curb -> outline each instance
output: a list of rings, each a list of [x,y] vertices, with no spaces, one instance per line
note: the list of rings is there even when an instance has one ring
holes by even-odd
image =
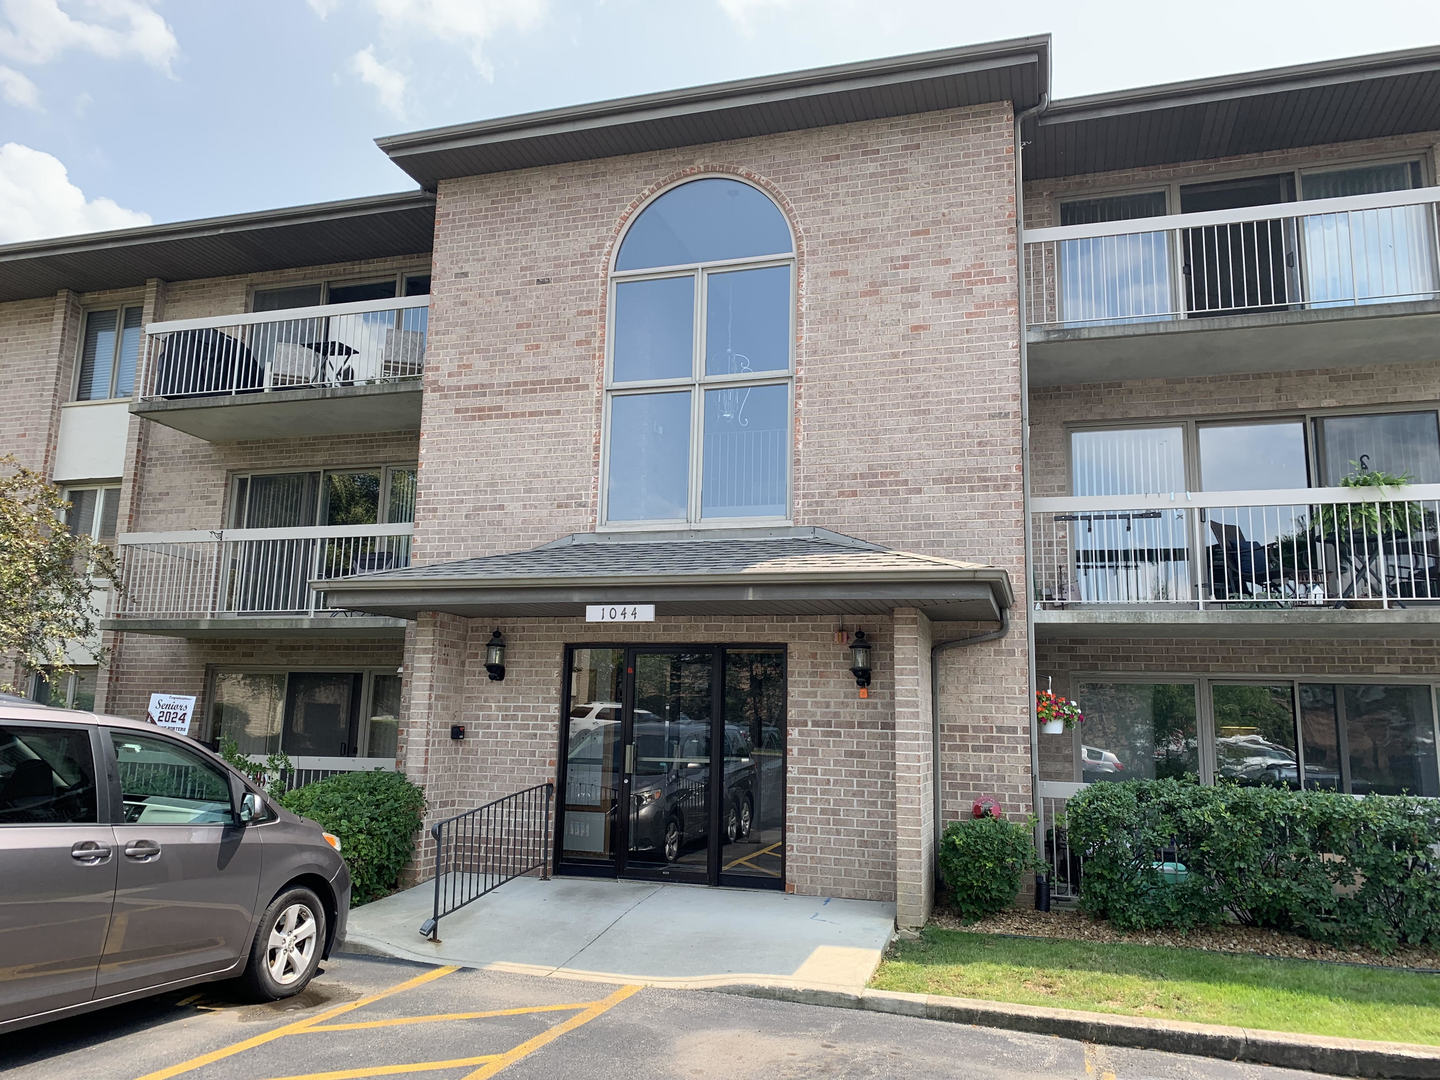
[[[1440,1080],[1440,1047],[1330,1037],[1151,1019],[953,997],[870,990],[855,992],[735,983],[708,988],[713,992],[807,1004],[854,1009],[1011,1030],[1109,1045],[1192,1055],[1315,1072],[1391,1080]]]

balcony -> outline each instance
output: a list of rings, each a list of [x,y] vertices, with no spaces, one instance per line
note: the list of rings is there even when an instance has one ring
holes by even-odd
[[[420,397],[428,326],[429,296],[418,296],[219,317],[158,322],[147,325],[147,344],[133,412],[213,443],[290,436],[298,432],[319,435],[419,429]]]
[[[1126,636],[1167,627],[1196,636],[1366,636],[1393,625],[1408,634],[1440,632],[1440,483],[1387,488],[1335,488],[1032,499],[1034,618],[1041,636]]]
[[[1031,380],[1036,385],[1142,378],[1302,369],[1407,359],[1426,352],[1440,326],[1440,265],[1436,245],[1440,187],[1029,230],[1025,231],[1025,277]]]
[[[119,539],[121,593],[115,597],[105,629],[195,638],[234,638],[254,635],[382,638],[403,636],[403,620],[359,615],[328,607],[324,591],[311,584],[409,565],[412,523],[401,524],[123,534]]]

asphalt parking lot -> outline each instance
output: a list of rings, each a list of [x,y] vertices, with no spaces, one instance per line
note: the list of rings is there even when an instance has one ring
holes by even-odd
[[[218,986],[180,992],[0,1037],[0,1074],[8,1080],[348,1080],[386,1075],[478,1080],[504,1073],[505,1080],[635,1080],[817,1080],[822,1077],[849,1080],[1057,1077],[1091,1080],[1302,1080],[1307,1074],[877,1014],[728,996],[430,966],[348,955],[333,959],[304,993],[285,1002],[246,1005]]]

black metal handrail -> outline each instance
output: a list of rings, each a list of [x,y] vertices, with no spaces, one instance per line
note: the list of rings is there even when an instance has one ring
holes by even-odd
[[[539,868],[542,880],[548,880],[550,853],[550,810],[555,784],[548,782],[512,794],[433,824],[430,831],[436,846],[434,905],[432,917],[421,925],[420,934],[437,943],[439,918],[454,912],[517,877]]]

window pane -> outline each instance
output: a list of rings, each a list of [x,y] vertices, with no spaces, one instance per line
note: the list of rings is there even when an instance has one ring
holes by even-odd
[[[1085,782],[1149,779],[1199,774],[1195,686],[1191,684],[1139,683],[1081,683],[1076,696],[1086,717],[1080,728],[1082,743],[1082,777]]]
[[[612,398],[611,407],[609,471],[607,494],[607,516],[609,521],[686,519],[688,509],[690,420],[690,392],[679,393],[619,395]]]
[[[725,651],[724,716],[724,790],[727,796],[721,865],[723,872],[775,880],[783,876],[784,842],[785,651],[737,649]],[[735,824],[733,840],[729,821],[733,813]]]
[[[77,710],[86,711],[93,711],[95,704],[96,690],[98,679],[98,667],[92,666],[84,666],[75,668],[74,675],[74,691],[70,707]]]
[[[30,697],[36,703],[43,706],[64,707],[66,694],[65,690],[66,684],[65,677],[56,675],[53,669],[47,667],[39,670],[33,678]]]
[[[581,859],[613,856],[611,823],[622,798],[620,781],[621,761],[620,715],[624,674],[624,650],[611,649],[574,649],[568,679],[570,708],[562,782],[564,807],[563,857]]]
[[[1351,416],[1326,417],[1318,420],[1322,486],[1338,486],[1343,478],[1362,470],[1378,471],[1406,476],[1411,483],[1440,483],[1440,431],[1434,411]]]
[[[13,824],[94,823],[98,820],[93,752],[88,731],[33,728],[18,726],[0,727],[0,825]]]
[[[693,371],[694,277],[686,276],[648,281],[617,283],[615,295],[615,333],[613,379],[617,382],[690,377]]]
[[[1385,794],[1440,795],[1429,686],[1341,685],[1350,774],[1350,791],[1354,794]]]
[[[397,674],[376,674],[372,681],[372,695],[366,756],[395,758],[398,746],[398,718],[401,706],[402,678]]]
[[[616,270],[625,270],[788,253],[793,249],[788,224],[778,208],[762,191],[735,180],[712,178],[688,182],[668,191],[643,210],[626,235],[616,261]]]
[[[379,522],[380,474],[377,470],[346,472],[327,472],[324,477],[324,507],[322,524],[336,526],[374,524]]]
[[[332,285],[329,290],[328,303],[339,304],[393,298],[396,294],[396,283],[393,278],[384,281],[341,285]]]
[[[1308,484],[1303,422],[1296,420],[1273,423],[1210,424],[1200,426],[1198,430],[1202,490],[1216,491],[1306,488]]]
[[[266,755],[279,749],[279,742],[286,677],[284,673],[244,672],[221,672],[216,674],[214,682],[215,700],[212,713],[211,732],[214,740],[235,739],[240,753],[247,755]]]
[[[81,536],[93,536],[96,511],[100,496],[99,489],[73,489],[66,493],[71,506],[67,514],[67,523],[72,533]]]
[[[101,504],[100,519],[97,538],[103,541],[114,541],[116,537],[120,489],[112,487],[100,490]]]
[[[287,688],[284,729],[280,746],[289,756],[357,756],[355,733],[359,675],[351,673],[297,673],[290,673]]]
[[[110,396],[117,330],[117,311],[92,311],[86,315],[77,400],[93,400],[104,399]]]
[[[414,522],[417,470],[411,466],[389,469],[389,487],[386,520],[391,523]]]
[[[323,303],[323,286],[316,284],[255,291],[253,298],[253,311],[263,312],[303,307],[318,306]]]
[[[316,524],[317,489],[321,478],[317,472],[300,473],[255,475],[248,479],[239,510],[237,527],[254,528],[281,528],[308,527]]]
[[[1326,684],[1300,684],[1301,727],[1304,759],[1304,785],[1306,789],[1337,791],[1342,790],[1342,781],[1337,706],[1334,686]]]
[[[429,295],[431,291],[431,275],[427,274],[407,275],[404,284],[404,296],[409,297],[423,295]]]
[[[707,329],[705,374],[722,375],[750,372],[787,371],[789,367],[791,292],[791,269],[785,266],[741,271],[710,274],[707,279]]]
[[[1062,315],[1067,324],[1109,324],[1142,317],[1152,318],[1172,311],[1170,250],[1164,232],[1145,232],[1061,242],[1059,251]],[[1092,224],[1166,215],[1168,199],[1164,190],[1070,201],[1060,205],[1060,225]]]
[[[126,731],[112,730],[110,734],[116,753],[126,823],[166,825],[233,824],[230,787],[227,776],[219,769],[190,751],[168,741]]]
[[[1295,719],[1291,683],[1263,685],[1241,684],[1216,684],[1212,688],[1216,741],[1216,778],[1247,785],[1260,784],[1298,786]]]
[[[140,350],[142,309],[138,307],[128,307],[124,311],[114,391],[115,397],[128,397],[133,395],[135,378]]]
[[[787,513],[789,464],[788,386],[734,387],[705,391],[705,406],[702,493],[702,518],[783,516]]]
[[[1071,437],[1072,493],[1077,496],[1096,495],[1120,495],[1186,491],[1182,427],[1175,426],[1074,432]]]

